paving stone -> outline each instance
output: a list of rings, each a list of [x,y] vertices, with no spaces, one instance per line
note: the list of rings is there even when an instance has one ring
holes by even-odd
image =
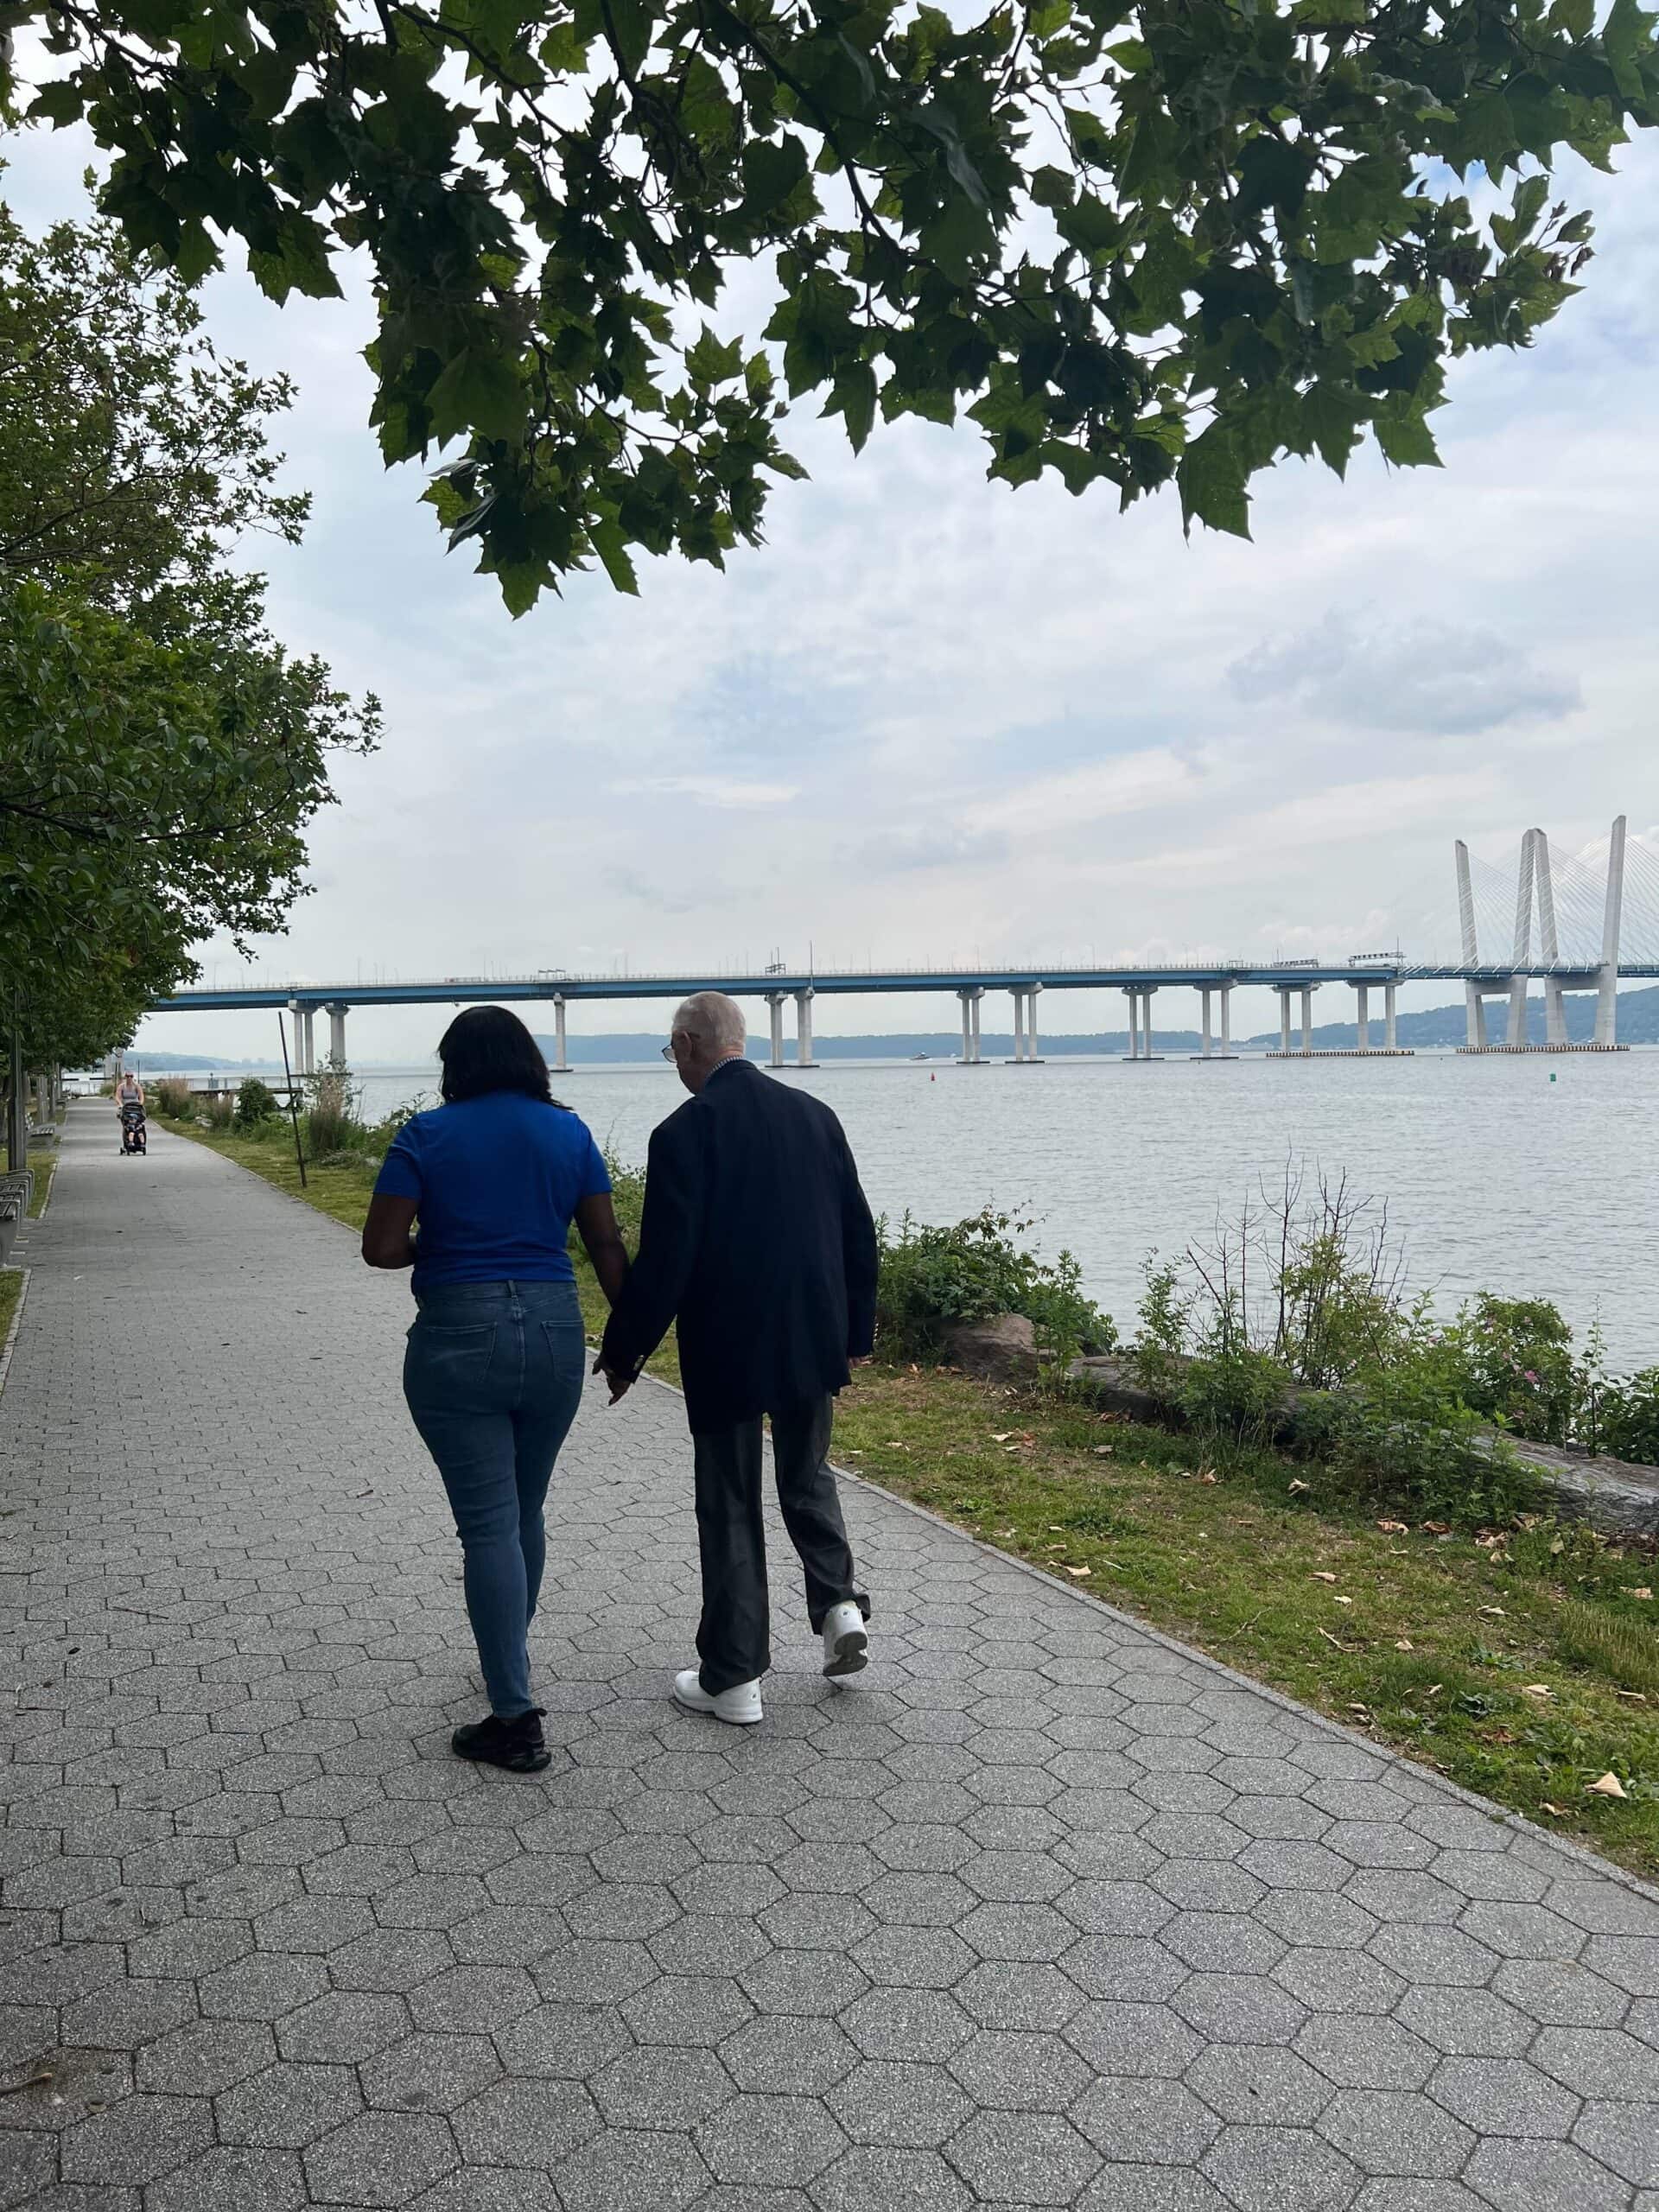
[[[510,2073],[573,2080],[590,2079],[622,2050],[632,2047],[633,2038],[625,2018],[613,2007],[593,2007],[574,2010],[542,2005],[496,2031],[493,2041],[503,2067]],[[434,2039],[447,2044],[470,2044],[471,2038],[446,2035]]]
[[[213,2108],[204,2098],[136,2094],[109,2109],[85,2119],[66,2134],[60,2149],[60,2177],[67,2182],[135,2185],[156,2182],[213,2143]]]
[[[1404,2026],[1392,2020],[1325,2015],[1312,2019],[1295,2037],[1294,2050],[1336,2086],[1354,2088],[1414,2089],[1429,2082],[1440,2055]]]
[[[938,2149],[970,2118],[980,2099],[943,2068],[925,2063],[874,2061],[862,2063],[825,2096],[824,2102],[852,2143]]]
[[[1479,2143],[1465,2170],[1463,2180],[1498,2212],[1626,2212],[1631,2191],[1625,2181],[1572,2145],[1491,2139]]]
[[[814,2181],[810,2201],[822,2212],[875,2212],[875,2208],[904,2206],[907,2212],[964,2212],[976,2202],[967,2185],[940,2154],[932,2152],[861,2146],[849,2152]]]
[[[1351,2163],[1322,2138],[1310,2131],[1264,2127],[1226,2129],[1206,2155],[1202,2171],[1219,2187],[1236,2212],[1345,2212],[1363,2178]]]
[[[1103,2155],[1120,2161],[1177,2167],[1193,2167],[1222,2130],[1215,2113],[1184,2085],[1166,2081],[1097,2081],[1071,2107],[1073,2124]]]
[[[450,2116],[455,2140],[466,2162],[546,2169],[600,2131],[601,2121],[588,2089],[582,2084],[550,2080],[508,2080],[498,2081]]]
[[[1201,2052],[1185,2070],[1185,2085],[1224,2120],[1238,2125],[1312,2126],[1333,2099],[1333,2085],[1296,2053],[1274,2045],[1210,2046]]]
[[[1100,2156],[1076,2127],[1059,2115],[1009,2113],[982,2113],[967,2125],[948,2146],[950,2163],[969,2183],[977,2202],[1029,2206],[1071,2204],[1100,2166]]]
[[[214,2113],[219,2140],[229,2145],[299,2150],[329,2132],[362,2107],[353,2070],[344,2065],[287,2063],[275,2066],[240,2082],[215,2099]]]
[[[680,2134],[611,2127],[560,2162],[551,2177],[563,2212],[680,2212],[695,2202],[706,2202],[710,2173],[690,2139]]]
[[[350,1991],[331,1991],[278,2021],[276,2032],[280,2052],[285,2061],[350,2063],[361,2062],[399,2042],[410,2032],[410,2015],[404,2001],[393,1996]]]
[[[833,2164],[847,2144],[847,2138],[823,2103],[810,2098],[741,2093],[696,2132],[695,2141],[703,2160],[718,2182],[736,2184],[791,2187],[808,2185]]]
[[[233,2206],[236,2212],[294,2212],[306,2202],[306,2187],[302,2163],[295,2153],[214,2145],[148,2189],[145,2197],[146,2212],[223,2212]]]
[[[834,2022],[811,2019],[766,2018],[751,2020],[720,2044],[720,2059],[739,2089],[821,2096],[846,2078],[860,2063],[860,2051],[842,2026]],[[914,2048],[914,2040],[906,2039],[906,2048]]]
[[[1496,2057],[1522,2056],[1537,2034],[1537,2023],[1491,1991],[1431,1987],[1409,1990],[1395,2010],[1394,2018],[1436,2049],[1446,2054]]]
[[[1429,2096],[1484,2135],[1562,2137],[1573,2127],[1580,2103],[1576,2094],[1522,2060],[1510,2058],[1457,2058],[1446,2060],[1426,2086]]]
[[[458,2163],[454,2140],[447,2122],[432,2115],[365,2111],[302,2154],[308,2185],[315,2202],[355,2207],[388,2208],[405,2205],[452,2170]]]
[[[714,2113],[735,2094],[733,2081],[714,2052],[648,2045],[621,2054],[592,2080],[592,2094],[601,2115],[610,2128],[659,2128],[689,2130]]]
[[[495,2044],[481,2035],[417,2033],[381,2052],[378,2056],[360,2067],[359,2075],[365,2102],[378,2107],[450,2112],[489,2083],[502,2069]]]
[[[1411,2092],[1348,2088],[1338,2091],[1318,2122],[1319,2132],[1364,2171],[1372,2174],[1451,2178],[1460,2171],[1475,2141],[1473,2134],[1425,2095]]]

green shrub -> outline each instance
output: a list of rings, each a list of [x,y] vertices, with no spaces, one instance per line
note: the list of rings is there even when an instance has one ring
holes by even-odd
[[[255,1075],[244,1077],[239,1086],[234,1109],[235,1125],[240,1129],[249,1130],[275,1118],[278,1111],[277,1098],[270,1087]]]
[[[877,1311],[878,1344],[884,1356],[898,1359],[937,1359],[950,1325],[1013,1313],[1030,1319],[1039,1348],[1061,1360],[1081,1350],[1107,1350],[1116,1339],[1111,1321],[1082,1293],[1079,1265],[1068,1251],[1052,1262],[1041,1261],[1014,1240],[1033,1224],[988,1208],[950,1227],[919,1224],[906,1212],[893,1236],[885,1217],[877,1224],[880,1255]]]
[[[1624,1460],[1659,1465],[1659,1365],[1625,1378],[1611,1380],[1600,1385],[1596,1408],[1597,1427],[1596,1447]]]
[[[236,1103],[230,1098],[220,1096],[213,1096],[203,1101],[202,1117],[209,1128],[216,1131],[229,1130],[232,1126]]]
[[[194,1109],[188,1080],[184,1077],[162,1077],[154,1084],[151,1095],[156,1111],[165,1118],[181,1121],[193,1119]]]
[[[1555,1306],[1545,1300],[1508,1300],[1483,1291],[1464,1306],[1442,1335],[1444,1377],[1465,1404],[1529,1440],[1564,1446],[1575,1440],[1584,1406],[1586,1377],[1572,1352],[1573,1332]]]

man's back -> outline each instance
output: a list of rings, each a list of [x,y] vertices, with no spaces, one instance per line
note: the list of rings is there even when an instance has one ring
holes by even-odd
[[[849,1357],[868,1351],[873,1328],[876,1260],[874,1229],[843,1133],[835,1115],[819,1101],[736,1058],[720,1065],[699,1092],[657,1130],[652,1141],[639,1259],[607,1334],[607,1349],[618,1357],[649,1350],[677,1314],[682,1373],[693,1431],[717,1428],[838,1389],[847,1381]]]

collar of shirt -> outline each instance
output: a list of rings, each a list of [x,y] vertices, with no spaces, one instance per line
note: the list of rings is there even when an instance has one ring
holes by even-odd
[[[733,1053],[723,1058],[715,1065],[704,1080],[704,1087],[729,1066],[741,1064],[746,1056],[742,1053]]]

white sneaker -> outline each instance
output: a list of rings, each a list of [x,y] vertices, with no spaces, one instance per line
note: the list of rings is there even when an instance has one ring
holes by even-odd
[[[823,1631],[824,1658],[823,1674],[831,1679],[849,1675],[863,1669],[868,1662],[868,1636],[861,1610],[855,1602],[848,1599],[833,1605],[826,1616]]]
[[[676,1702],[686,1710],[739,1726],[754,1725],[763,1719],[759,1678],[741,1683],[712,1695],[702,1688],[696,1667],[677,1672],[674,1682],[673,1694]]]

